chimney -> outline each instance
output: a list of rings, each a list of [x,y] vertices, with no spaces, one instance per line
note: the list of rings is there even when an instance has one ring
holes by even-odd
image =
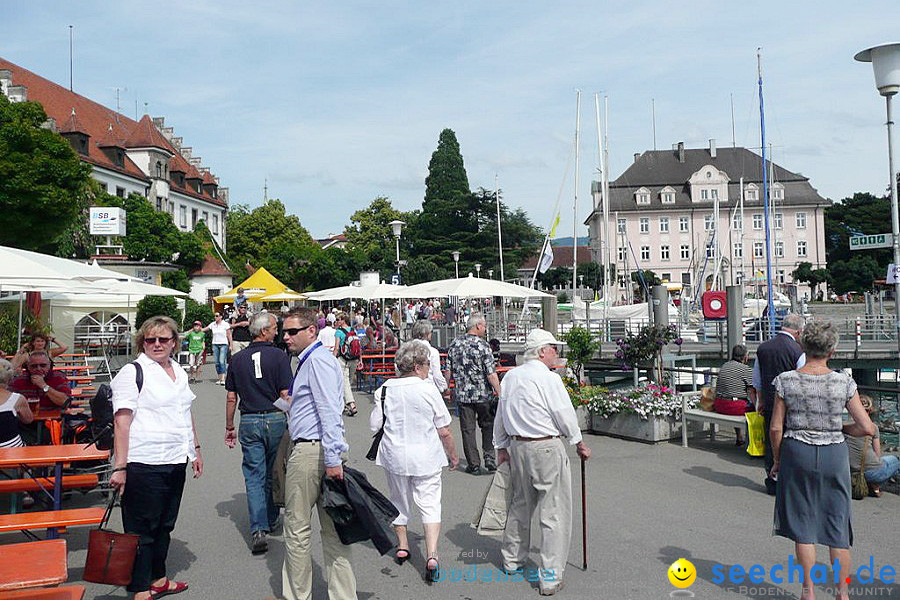
[[[192,147],[187,147],[185,146],[180,149],[182,155],[184,159],[189,161],[192,156]]]
[[[11,85],[6,88],[6,94],[10,101],[14,103],[17,102],[23,102],[27,101],[27,90],[26,86],[22,85]]]
[[[709,150],[711,158],[715,159],[717,157],[716,140],[712,138],[710,139],[709,140]]]
[[[677,142],[677,155],[679,163],[685,163],[685,157],[684,142]]]
[[[634,153],[634,162],[637,163],[641,155],[640,153]]]
[[[165,125],[165,121],[164,117],[152,117],[152,121],[153,123],[157,128],[158,129],[162,129]]]

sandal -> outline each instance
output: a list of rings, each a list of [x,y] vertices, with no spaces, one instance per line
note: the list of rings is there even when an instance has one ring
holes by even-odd
[[[425,579],[428,584],[431,584],[439,580],[437,574],[440,569],[439,561],[436,555],[432,555],[434,556],[429,557],[426,563],[425,575]],[[431,566],[433,562],[433,568]]]
[[[347,415],[351,417],[355,416],[358,412],[358,410],[355,403],[351,403],[353,404],[348,404],[346,408]]]
[[[401,565],[405,562],[410,559],[410,553],[408,549],[404,548],[397,548],[395,552],[394,561],[395,559],[396,564]],[[401,553],[405,553],[405,554],[401,556]]]
[[[166,596],[180,593],[188,589],[188,584],[183,582],[175,582],[167,578],[164,584],[160,586],[155,586],[151,584],[150,589],[150,597],[154,599]],[[173,583],[175,587],[171,587]]]

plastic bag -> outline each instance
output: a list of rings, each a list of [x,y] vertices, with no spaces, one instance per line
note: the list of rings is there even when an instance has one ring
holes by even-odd
[[[764,456],[765,452],[765,427],[763,415],[755,411],[745,413],[748,427],[748,438],[747,453],[752,456]]]

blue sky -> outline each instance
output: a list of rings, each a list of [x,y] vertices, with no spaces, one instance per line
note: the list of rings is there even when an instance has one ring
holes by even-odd
[[[684,141],[688,147],[706,147],[711,137],[722,147],[732,144],[732,94],[736,144],[759,147],[756,47],[763,49],[768,141],[774,145],[774,161],[806,176],[822,195],[836,200],[858,191],[883,192],[888,185],[884,103],[875,90],[871,66],[852,60],[859,49],[896,40],[900,2],[879,0],[857,3],[829,1],[686,2],[639,1],[547,2],[233,2],[228,0],[179,2],[4,2],[0,7],[0,56],[64,85],[69,81],[68,25],[75,25],[75,91],[113,108],[119,87],[123,113],[162,116],[230,190],[231,203],[260,204],[266,179],[270,197],[279,197],[315,237],[342,231],[351,214],[382,194],[404,211],[421,206],[428,161],[443,127],[453,128],[459,139],[471,187],[493,188],[496,173],[507,204],[525,209],[537,225],[548,228],[557,198],[562,195],[561,235],[572,235],[574,183],[571,161],[575,124],[575,89],[583,90],[578,234],[590,209],[590,184],[598,165],[593,93],[609,96],[610,175],[617,178],[637,153],[653,148],[651,99],[655,99],[657,148]]]

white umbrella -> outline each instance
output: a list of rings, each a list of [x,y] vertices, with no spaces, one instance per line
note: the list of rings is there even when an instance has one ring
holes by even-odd
[[[256,301],[265,302],[286,301],[303,300],[308,299],[306,295],[290,291],[291,290],[285,290],[284,292],[271,294],[269,295],[256,298]]]
[[[386,297],[393,298],[426,298],[456,296],[461,298],[488,297],[495,296],[517,298],[544,297],[552,297],[552,295],[530,288],[497,280],[477,278],[470,275],[468,277],[447,279],[423,283],[406,287]]]
[[[405,297],[403,291],[407,287],[383,283],[359,286],[342,286],[328,289],[317,292],[311,292],[307,293],[308,298],[317,301],[340,300],[344,299],[357,298],[368,300],[398,297]]]
[[[91,281],[101,279],[111,279],[130,280],[135,278],[94,265],[87,264],[76,261],[0,245],[0,283],[4,288],[12,289],[12,281],[37,280],[49,281],[54,280],[70,281],[75,280]]]

